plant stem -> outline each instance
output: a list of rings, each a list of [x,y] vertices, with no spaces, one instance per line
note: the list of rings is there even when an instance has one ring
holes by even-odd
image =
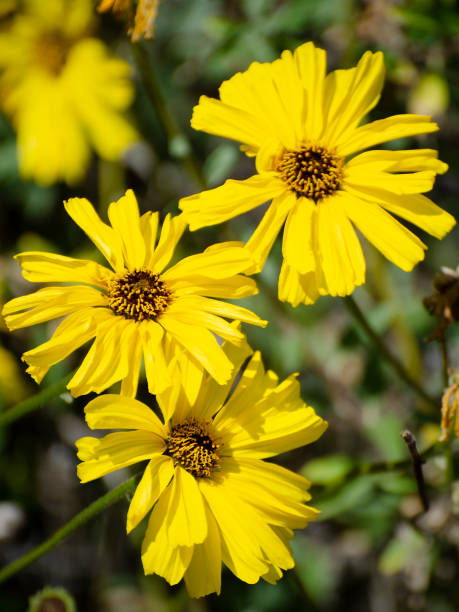
[[[429,501],[426,489],[422,468],[424,461],[419,454],[416,443],[416,440],[412,433],[408,430],[404,430],[401,435],[407,446],[411,456],[413,467],[415,477],[419,495],[423,506],[424,512],[427,512],[429,508]]]
[[[25,400],[8,409],[0,415],[0,428],[39,408],[49,400],[65,392],[67,384],[71,379],[74,373],[71,373],[58,382],[44,389],[32,397]]]
[[[0,583],[5,581],[15,574],[41,557],[51,550],[57,545],[67,536],[73,532],[93,517],[117,501],[127,493],[133,490],[139,477],[135,475],[111,491],[107,493],[88,506],[61,528],[56,531],[52,536],[40,545],[14,562],[0,570]]]
[[[446,342],[446,338],[444,337],[438,341],[441,349],[442,362],[442,375],[443,385],[445,389],[449,386],[449,379],[448,356],[448,352]]]
[[[403,381],[423,399],[428,404],[438,409],[439,403],[424,390],[411,376],[402,364],[387,348],[379,335],[373,330],[365,316],[351,295],[343,297],[345,304],[349,311],[363,329],[368,337],[373,343],[378,352],[392,367]]]
[[[133,43],[131,46],[132,52],[142,80],[143,85],[151,103],[166,133],[168,141],[170,154],[181,159],[183,164],[193,179],[201,188],[206,188],[206,182],[199,164],[197,162],[192,154],[190,144],[188,140],[180,130],[174,118],[169,111],[164,99],[159,85],[155,77],[155,73],[152,66],[145,48],[141,43]]]

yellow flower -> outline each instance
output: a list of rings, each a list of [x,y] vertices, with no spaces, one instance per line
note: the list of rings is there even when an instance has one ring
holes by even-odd
[[[159,0],[138,0],[133,26],[130,25],[128,32],[133,42],[138,42],[142,36],[146,39],[152,39],[154,34],[155,23],[159,7]],[[130,24],[132,24],[133,0],[101,0],[97,10],[100,12],[106,12],[111,10],[115,13],[127,13]]]
[[[280,384],[274,372],[264,370],[259,351],[254,354],[234,390],[228,397],[237,371],[251,351],[246,344],[240,347],[225,346],[228,356],[235,365],[233,376],[225,386],[219,386],[208,376],[202,381],[196,402],[188,403],[179,386],[156,397],[164,418],[163,423],[148,406],[136,400],[115,395],[101,396],[90,402],[85,408],[87,424],[92,428],[132,430],[112,433],[102,438],[85,437],[77,441],[79,459],[78,474],[82,482],[87,482],[124,467],[145,460],[149,461],[130,504],[127,517],[128,534],[152,509],[142,547],[142,562],[146,574],[157,573],[173,585],[184,579],[191,597],[200,597],[213,592],[219,593],[222,561],[240,580],[253,584],[261,578],[274,584],[294,563],[288,542],[293,536],[293,529],[301,529],[318,514],[316,509],[307,506],[309,482],[304,478],[282,467],[262,460],[315,441],[328,426],[299,396],[299,385],[294,374]]]
[[[130,67],[125,61],[112,57],[102,41],[90,37],[91,17],[93,10],[92,0],[27,0],[25,12],[16,17],[9,28],[0,33],[0,105],[11,118],[16,129],[20,174],[43,184],[49,184],[61,179],[73,184],[82,179],[90,160],[91,146],[103,158],[116,161],[130,145],[139,139],[137,132],[123,115],[133,98],[134,89],[130,79]]]
[[[57,328],[50,340],[22,355],[29,366],[27,372],[39,383],[51,367],[94,337],[94,342],[68,386],[74,397],[94,391],[99,393],[121,379],[122,394],[135,396],[143,354],[149,392],[157,393],[172,385],[179,369],[190,401],[195,397],[204,369],[221,385],[229,381],[233,368],[213,334],[236,344],[243,342],[245,336],[221,317],[263,326],[267,324],[247,309],[212,298],[238,298],[256,294],[256,282],[238,273],[250,267],[250,259],[241,242],[215,244],[201,253],[187,257],[165,270],[184,231],[185,223],[182,217],[166,217],[157,244],[158,213],[147,212],[140,217],[137,202],[133,192],[129,189],[124,196],[110,205],[108,211],[111,227],[101,221],[90,202],[83,198],[73,198],[64,203],[68,214],[82,228],[112,266],[113,271],[95,262],[44,252],[26,252],[16,256],[23,270],[24,277],[31,282],[75,283],[71,285],[45,287],[32,294],[11,300],[4,306],[3,314],[10,331],[67,315]]]
[[[326,74],[326,53],[307,42],[294,52],[284,51],[281,58],[271,63],[253,63],[246,72],[237,74],[220,86],[220,101],[202,96],[194,111],[191,123],[193,128],[233,139],[245,144],[240,148],[250,156],[256,156],[257,174],[245,180],[227,180],[223,186],[183,199],[180,205],[192,230],[222,222],[256,207],[271,199],[272,203],[247,244],[261,268],[285,220],[282,245],[283,261],[279,279],[279,298],[295,305],[312,303],[322,294],[346,296],[365,281],[365,261],[354,226],[392,262],[407,272],[423,258],[425,246],[420,239],[396,220],[389,212],[406,220],[440,239],[454,226],[454,218],[421,194],[432,188],[436,174],[448,170],[433,150],[374,150],[354,155],[360,151],[390,140],[435,131],[439,128],[429,117],[409,114],[398,115],[361,125],[361,120],[377,104],[384,81],[383,53],[366,52],[356,67]]]

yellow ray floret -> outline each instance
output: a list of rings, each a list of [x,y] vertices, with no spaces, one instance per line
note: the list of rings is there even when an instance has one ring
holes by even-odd
[[[219,344],[215,335],[239,346],[245,338],[238,328],[230,325],[226,319],[262,326],[267,324],[249,310],[215,298],[239,298],[256,294],[256,283],[242,274],[253,263],[243,244],[237,242],[214,244],[201,253],[187,257],[168,267],[185,227],[183,217],[166,217],[156,243],[159,214],[148,212],[140,217],[135,194],[129,189],[124,196],[108,207],[109,226],[101,220],[88,200],[74,197],[65,203],[66,211],[91,239],[107,260],[112,269],[93,262],[45,252],[25,252],[16,256],[26,279],[36,283],[75,283],[71,285],[56,285],[45,287],[31,294],[13,299],[4,306],[3,314],[10,331],[65,316],[50,340],[23,355],[30,375],[39,383],[51,367],[87,342],[93,340],[92,346],[68,386],[74,396],[102,391],[121,379],[123,393],[133,397],[136,393],[142,356],[150,393],[158,393],[170,386],[179,371],[189,399],[195,398],[204,369],[220,384],[225,384],[231,377],[233,366]]]
[[[255,64],[221,84],[219,100],[202,96],[194,109],[191,124],[193,128],[242,142],[241,148],[248,156],[255,156],[257,173],[245,180],[228,180],[222,186],[182,199],[179,205],[193,230],[225,221],[271,200],[271,204],[247,244],[257,263],[254,270],[260,271],[284,223],[282,247],[283,259],[279,280],[279,298],[296,306],[300,303],[311,304],[321,295],[345,296],[365,282],[365,262],[355,227],[394,264],[409,272],[423,257],[426,247],[419,238],[393,217],[392,213],[440,239],[456,224],[454,218],[422,194],[432,189],[436,175],[444,173],[448,168],[431,149],[397,151],[381,149],[356,154],[363,150],[394,139],[436,131],[439,127],[428,117],[409,114],[395,116],[361,125],[363,118],[378,102],[384,79],[383,53],[366,52],[355,68],[326,73],[326,52],[307,42],[293,52],[285,51],[273,63]]]
[[[233,382],[240,367],[252,352],[246,342],[239,347],[224,343],[225,354],[234,366],[232,378],[224,385],[219,385],[206,373],[199,385],[196,400],[189,402],[180,384],[156,396],[164,419],[159,419],[148,406],[134,399],[111,394],[98,397],[85,407],[86,419],[90,428],[129,430],[110,433],[102,438],[85,437],[77,441],[80,481],[86,482],[142,460],[149,460],[130,504],[127,516],[127,532],[132,531],[151,510],[142,548],[142,558],[145,574],[160,574],[172,585],[183,579],[192,598],[220,591],[222,561],[239,579],[253,584],[261,578],[274,584],[282,575],[282,571],[293,567],[294,563],[289,545],[294,529],[301,529],[317,517],[317,510],[307,505],[309,482],[302,477],[265,459],[315,441],[328,426],[299,396],[299,385],[294,375],[280,383],[274,372],[265,371],[259,352],[254,353],[234,389]]]
[[[108,160],[117,160],[139,137],[124,113],[131,103],[134,95],[134,88],[130,78],[130,67],[125,61],[112,57],[103,42],[91,36],[93,6],[91,0],[28,0],[25,8],[0,35],[0,100],[4,111],[11,119],[16,130],[19,166],[22,176],[46,185],[62,179],[72,185],[83,178],[89,162],[92,149]]]

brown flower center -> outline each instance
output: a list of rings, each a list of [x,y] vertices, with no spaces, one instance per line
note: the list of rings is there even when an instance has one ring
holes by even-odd
[[[67,59],[68,53],[72,44],[71,41],[58,31],[49,31],[41,34],[36,41],[35,46],[35,61],[43,68],[54,75],[58,75],[63,68]]]
[[[141,321],[145,319],[156,319],[160,314],[164,312],[172,301],[172,294],[165,282],[161,279],[159,275],[143,269],[135,269],[137,270],[127,272],[122,276],[110,282],[108,296],[108,305],[116,315],[120,315],[126,318]]]
[[[306,197],[316,202],[338,190],[342,181],[342,172],[343,160],[319,145],[304,145],[298,150],[285,152],[282,156],[276,170],[294,193],[299,197]]]
[[[167,446],[165,454],[173,458],[175,463],[178,464],[186,470],[193,476],[197,478],[210,477],[214,469],[216,469],[220,459],[219,451],[220,445],[215,441],[210,429],[211,424],[210,421],[199,421],[193,418],[189,418],[183,422],[173,427],[166,441]]]

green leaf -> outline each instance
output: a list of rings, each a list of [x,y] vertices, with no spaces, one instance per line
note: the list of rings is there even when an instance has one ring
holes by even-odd
[[[336,454],[321,458],[312,460],[306,463],[300,472],[314,484],[329,484],[341,480],[353,469],[355,463],[349,456],[342,454]]]

